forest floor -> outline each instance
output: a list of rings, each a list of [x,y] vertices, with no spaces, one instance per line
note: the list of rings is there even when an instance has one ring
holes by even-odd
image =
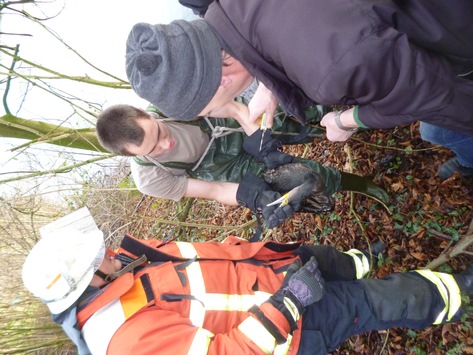
[[[364,249],[379,238],[387,245],[382,256],[374,265],[370,277],[378,278],[394,272],[404,272],[424,267],[443,253],[447,253],[467,231],[473,217],[473,179],[462,179],[458,175],[444,181],[440,180],[436,173],[439,166],[453,155],[450,151],[423,141],[419,136],[417,123],[410,126],[389,130],[359,132],[344,144],[320,140],[312,143],[285,147],[285,151],[294,155],[316,160],[325,165],[349,172],[370,177],[390,194],[391,206],[385,206],[366,196],[345,192],[337,193],[335,209],[331,212],[321,214],[297,213],[280,227],[265,232],[263,238],[281,242],[300,240],[307,244],[332,245],[343,251],[353,248]],[[433,327],[418,331],[396,328],[386,331],[375,331],[350,338],[338,349],[337,354],[473,354],[473,319],[471,303],[469,317],[464,317],[463,322]],[[248,238],[254,231],[253,216],[250,211],[241,207],[226,207],[214,202],[195,200],[185,221],[189,226],[181,240],[192,241],[222,240],[230,234]],[[134,212],[145,218],[128,226],[127,230],[134,236],[146,238],[168,236],[182,209],[174,202],[166,202],[150,197],[143,197]],[[439,271],[460,272],[473,263],[473,254],[471,245],[464,254],[455,257],[439,267]],[[156,218],[172,222],[156,223]]]

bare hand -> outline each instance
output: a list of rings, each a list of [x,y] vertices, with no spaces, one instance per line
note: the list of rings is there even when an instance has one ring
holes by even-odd
[[[320,123],[321,126],[326,127],[326,135],[328,140],[333,141],[338,141],[340,142],[345,141],[351,137],[356,131],[346,131],[339,128],[335,122],[336,112],[328,112],[322,119]],[[343,113],[351,114],[351,111],[346,111]]]
[[[250,122],[248,119],[249,111],[247,106],[239,102],[235,101],[231,101],[222,106],[214,109],[209,112],[209,117],[222,118],[232,118],[236,119],[247,135],[249,136],[259,129],[259,125],[254,122]]]
[[[261,83],[259,85],[255,93],[248,106],[250,112],[249,117],[249,122],[255,122],[263,115],[261,114],[266,114],[266,120],[267,128],[271,128],[273,124],[274,114],[278,105],[278,100],[268,88]]]
[[[241,117],[239,116],[247,117],[248,113],[247,107],[243,104],[236,101],[230,101],[219,107],[213,108],[208,114],[208,116],[216,118],[233,118],[237,119]]]

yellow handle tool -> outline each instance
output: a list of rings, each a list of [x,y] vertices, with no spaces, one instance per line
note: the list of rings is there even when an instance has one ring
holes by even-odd
[[[266,114],[264,113],[262,116],[260,128],[262,130],[262,134],[259,148],[259,152],[261,152],[263,142],[264,138],[267,128]]]

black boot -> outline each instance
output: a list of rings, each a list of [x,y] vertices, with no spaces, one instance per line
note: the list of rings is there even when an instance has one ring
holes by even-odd
[[[370,261],[371,257],[377,260],[378,259],[378,255],[383,251],[386,246],[381,240],[377,240],[369,246],[371,247],[367,249],[362,251],[362,252]]]
[[[465,293],[470,296],[473,296],[473,265],[469,267],[464,271],[459,274],[453,275],[460,289],[460,291]]]
[[[473,178],[473,168],[469,167],[462,166],[456,157],[450,159],[439,167],[438,172],[439,177],[443,180],[447,179],[452,176],[457,171],[462,177],[467,178]]]
[[[351,191],[373,197],[381,201],[385,204],[389,205],[390,198],[386,191],[382,188],[374,183],[370,178],[349,173],[341,172],[340,191]]]

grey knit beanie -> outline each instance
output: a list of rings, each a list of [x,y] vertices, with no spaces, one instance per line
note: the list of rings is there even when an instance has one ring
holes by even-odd
[[[137,23],[132,29],[127,40],[126,57],[126,73],[133,89],[141,98],[145,99],[154,105],[167,116],[179,120],[192,120],[205,108],[215,94],[221,82],[222,68],[222,48],[214,31],[203,19],[193,21],[177,20],[167,25],[153,25],[145,23]]]

